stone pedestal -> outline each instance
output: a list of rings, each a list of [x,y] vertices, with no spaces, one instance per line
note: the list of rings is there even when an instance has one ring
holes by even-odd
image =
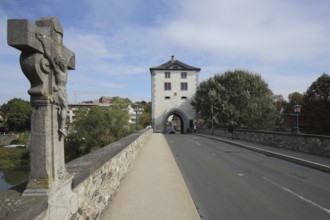
[[[30,174],[27,188],[22,195],[44,195],[50,193],[59,186],[62,182],[70,177],[65,168],[64,153],[64,139],[59,137],[58,128],[57,123],[52,123],[58,121],[58,107],[46,101],[43,103],[36,103],[32,106],[31,125],[31,136],[29,146],[31,146],[30,163]]]

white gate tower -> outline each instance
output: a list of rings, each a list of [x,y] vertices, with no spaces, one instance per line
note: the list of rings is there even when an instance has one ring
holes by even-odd
[[[191,102],[195,94],[198,84],[200,68],[194,67],[174,59],[172,55],[170,61],[158,66],[150,68],[151,77],[152,119],[152,125],[155,132],[167,132],[166,124],[168,118],[172,115],[178,117],[181,122],[181,133],[186,133],[192,131],[196,117],[195,116],[195,111],[191,105]]]

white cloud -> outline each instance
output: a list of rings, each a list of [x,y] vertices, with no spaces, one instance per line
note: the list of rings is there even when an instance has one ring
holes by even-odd
[[[204,51],[215,54],[219,53],[234,54],[238,57],[243,57],[247,56],[254,59],[283,62],[290,60],[307,60],[316,56],[330,52],[329,27],[329,22],[310,19],[303,14],[296,10],[297,5],[289,5],[279,1],[274,2],[264,1],[221,1],[207,0],[205,1],[196,1],[187,3],[188,7],[182,7],[181,18],[174,20],[167,25],[163,31],[176,45],[183,47],[189,47],[199,51]],[[319,43],[324,41],[324,45]]]

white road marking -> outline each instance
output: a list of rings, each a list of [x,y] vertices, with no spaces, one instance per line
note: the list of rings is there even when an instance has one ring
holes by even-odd
[[[239,176],[244,176],[244,174],[240,173],[236,174]]]
[[[263,179],[282,189],[287,192],[293,195],[310,204],[328,213],[329,214],[330,214],[330,210],[322,206],[315,202],[304,197],[289,189],[269,179],[265,177],[263,177]]]
[[[200,146],[202,145],[198,142],[193,140],[192,140],[189,138],[185,137],[185,139],[186,139]]]

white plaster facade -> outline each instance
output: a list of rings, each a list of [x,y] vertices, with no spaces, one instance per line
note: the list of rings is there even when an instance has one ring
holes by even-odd
[[[181,133],[187,133],[188,131],[193,129],[195,118],[195,111],[190,104],[195,94],[198,85],[200,68],[190,66],[174,59],[173,55],[169,61],[159,66],[150,68],[151,78],[152,116],[152,123],[154,132],[166,132],[166,128],[165,124],[169,116],[175,115],[181,119]]]

